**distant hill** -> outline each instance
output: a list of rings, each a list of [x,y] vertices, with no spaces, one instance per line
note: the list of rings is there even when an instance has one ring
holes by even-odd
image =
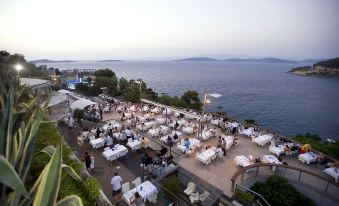
[[[296,61],[282,59],[274,58],[264,58],[258,59],[250,58],[246,59],[236,58],[229,58],[231,59],[226,59],[222,61],[233,62],[250,62],[267,63],[296,63]]]
[[[122,60],[100,60],[98,61],[96,62],[113,62],[124,61]]]
[[[318,62],[313,65],[315,66],[321,66],[334,69],[339,69],[339,57],[336,58],[327,60]]]
[[[175,61],[219,61],[219,60],[207,57],[195,57],[193,58],[189,58],[174,60]]]
[[[263,58],[259,59],[251,58],[246,59],[238,58],[232,58],[221,60],[211,58],[207,57],[196,57],[192,58],[188,58],[176,60],[173,61],[216,61],[233,62],[250,62],[267,63],[297,63],[296,61],[280,59],[276,58]]]
[[[339,78],[339,57],[336,58],[318,62],[314,64],[312,65],[314,66],[304,66],[293,68],[289,71],[291,73],[301,75],[312,76],[331,77],[335,77]]]
[[[42,59],[38,60],[34,60],[29,62],[32,63],[66,63],[71,62],[75,62],[77,61],[69,60],[60,60],[56,61],[47,59]]]

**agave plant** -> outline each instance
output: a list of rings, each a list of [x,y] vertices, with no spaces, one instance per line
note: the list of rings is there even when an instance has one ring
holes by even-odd
[[[58,192],[61,178],[61,174],[62,168],[75,179],[81,181],[81,179],[72,168],[62,163],[62,150],[63,146],[61,142],[56,148],[49,146],[42,151],[50,156],[51,158],[30,190],[24,185],[33,158],[33,153],[39,126],[43,121],[44,113],[46,107],[41,107],[37,104],[39,96],[32,99],[25,103],[21,102],[21,96],[26,88],[19,86],[13,77],[11,81],[0,80],[0,169],[0,205],[20,206],[23,205],[44,206],[51,205],[82,205],[81,199],[74,195],[69,196],[57,201]]]

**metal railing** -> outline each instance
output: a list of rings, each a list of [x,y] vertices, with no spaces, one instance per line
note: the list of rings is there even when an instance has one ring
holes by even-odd
[[[255,198],[255,201],[258,205],[263,206],[270,206],[270,204],[268,202],[263,196],[256,192],[242,185],[238,184],[236,184],[235,187],[235,191],[240,190],[243,192],[251,193]],[[234,197],[237,201],[238,200],[242,201],[240,197],[239,198],[237,193],[235,193]],[[248,204],[243,202],[242,202],[244,204]]]
[[[314,173],[310,171],[299,168],[292,166],[279,164],[263,163],[255,164],[240,169],[232,176],[231,180],[232,182],[231,191],[235,194],[236,185],[240,183],[249,185],[257,181],[268,179],[268,177],[275,174],[285,177],[290,182],[302,186],[315,192],[325,197],[334,201],[339,202],[339,196],[338,198],[339,190],[339,183],[336,182],[319,174]]]

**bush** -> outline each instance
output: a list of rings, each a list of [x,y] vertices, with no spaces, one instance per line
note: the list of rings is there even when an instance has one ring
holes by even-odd
[[[255,196],[252,194],[248,192],[243,192],[242,190],[237,188],[235,192],[236,198],[248,204],[252,204],[255,200]]]
[[[74,118],[78,119],[79,120],[84,119],[85,114],[84,116],[84,110],[80,109],[79,110],[78,108],[74,110]]]
[[[321,138],[317,135],[315,134],[311,134],[307,133],[304,135],[297,135],[291,138],[294,139],[294,140],[303,144],[310,144],[312,147],[313,148],[319,151],[329,155],[335,158],[339,158],[339,143],[338,141],[334,143],[323,142]]]
[[[171,192],[174,194],[178,194],[179,193],[181,189],[180,185],[180,181],[178,177],[174,175],[173,175],[169,177],[168,177],[163,184],[165,188],[166,188]]]
[[[265,182],[256,182],[250,189],[262,195],[270,204],[275,206],[296,205],[302,205],[315,206],[315,203],[310,199],[299,192],[291,185],[289,184],[287,179],[283,177],[277,175],[273,175]]]
[[[88,193],[88,198],[93,201],[95,201],[99,195],[100,194],[99,191],[101,188],[101,186],[99,182],[93,177],[89,177],[85,179],[84,183],[86,187],[87,195]]]
[[[255,120],[253,119],[245,119],[244,121],[248,124],[255,124]]]

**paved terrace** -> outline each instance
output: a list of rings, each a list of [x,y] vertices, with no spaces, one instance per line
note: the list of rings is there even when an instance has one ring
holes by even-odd
[[[195,153],[190,156],[191,157],[186,158],[185,155],[174,146],[172,150],[182,155],[178,158],[180,166],[184,168],[200,178],[208,182],[224,192],[227,196],[232,197],[231,188],[231,178],[233,175],[240,167],[234,164],[234,160],[235,156],[244,155],[252,155],[256,158],[259,157],[262,159],[263,155],[271,154],[268,149],[269,145],[262,147],[252,142],[250,138],[244,135],[237,135],[238,140],[239,144],[235,146],[234,145],[227,151],[227,155],[221,159],[217,158],[208,165],[203,164],[195,158]],[[324,168],[323,166],[315,166],[307,165],[298,160],[297,157],[283,157],[283,161],[287,162],[289,165],[297,167],[308,170],[315,173],[320,174],[327,178],[330,178],[322,172]],[[114,119],[118,121],[120,120],[118,113],[114,112],[104,114],[104,121]],[[215,146],[217,145],[217,138],[212,138],[201,142],[202,148],[208,145]],[[161,139],[150,137],[145,131],[144,135],[158,143],[164,145],[160,140]],[[182,138],[189,137],[195,137],[196,134],[189,135],[182,134],[185,136]],[[221,129],[217,128],[217,137],[221,134]],[[206,125],[213,128],[216,126],[209,123],[206,123]],[[136,116],[142,116],[141,112],[136,112]],[[176,121],[176,117],[172,116],[171,119]],[[154,117],[156,118],[162,116],[159,114]]]
[[[268,150],[268,145],[262,147],[252,142],[250,138],[243,135],[237,135],[239,144],[235,146],[233,145],[227,152],[227,156],[213,161],[208,165],[203,164],[195,158],[195,154],[193,154],[187,158],[174,146],[171,150],[181,155],[180,157],[176,158],[181,166],[195,175],[213,185],[224,192],[227,196],[231,197],[231,178],[233,175],[240,167],[234,164],[234,157],[240,155],[253,155],[255,159],[259,156],[262,160],[263,155],[270,154]],[[110,162],[105,159],[102,155],[102,149],[94,150],[86,143],[80,148],[76,139],[78,132],[82,130],[83,127],[90,127],[94,124],[83,120],[83,125],[77,125],[77,127],[72,130],[68,130],[67,126],[59,126],[60,131],[70,146],[76,151],[78,151],[80,159],[86,150],[87,151],[95,155],[95,169],[91,174],[99,180],[107,197],[112,201],[110,180],[113,176],[114,172],[118,171],[124,181],[131,181],[142,174],[142,171],[139,165],[141,152],[133,152],[130,150],[126,157]],[[330,178],[322,173],[324,166],[313,166],[307,165],[297,160],[297,157],[283,157],[283,161],[286,161],[289,165],[298,167],[322,175],[327,178]],[[103,121],[106,121],[114,119],[123,124],[125,122],[121,122],[117,112],[110,113],[104,113],[103,117]],[[212,138],[204,142],[201,142],[202,147],[208,145],[217,146],[217,138]],[[157,205],[166,205],[161,201],[172,202],[171,198],[167,196],[168,197],[159,197]],[[163,145],[163,143],[157,138],[148,137],[147,132],[144,135],[156,142]],[[146,152],[152,156],[154,156],[154,150],[148,149]],[[218,127],[216,136],[221,135],[221,131]],[[135,116],[141,116],[141,112],[137,112]],[[177,118],[172,115],[171,119],[176,120]],[[191,137],[197,136],[195,133],[189,136]],[[159,148],[158,144],[151,145]],[[208,123],[207,126],[215,127]],[[162,116],[160,115],[156,115],[155,118]],[[184,138],[188,136],[183,134]],[[163,194],[159,193],[158,196]]]

